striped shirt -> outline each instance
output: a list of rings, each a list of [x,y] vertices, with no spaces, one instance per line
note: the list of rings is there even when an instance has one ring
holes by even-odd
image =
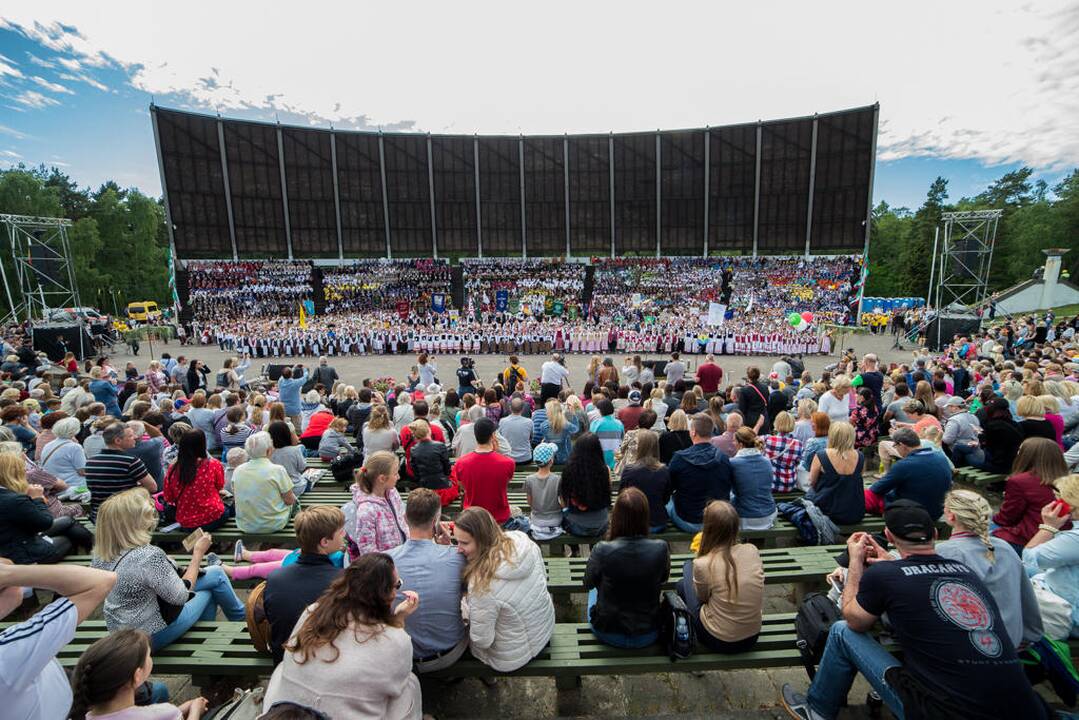
[[[145,464],[139,459],[120,451],[106,448],[86,461],[86,483],[91,495],[91,519],[96,518],[96,513],[102,502],[115,494],[139,485],[139,480],[148,474]]]
[[[72,701],[72,691],[66,675],[55,658],[59,651],[73,639],[78,621],[77,608],[66,598],[60,598],[44,608],[27,621],[12,626],[0,633],[0,695],[3,699],[3,717],[15,720],[67,717]]]

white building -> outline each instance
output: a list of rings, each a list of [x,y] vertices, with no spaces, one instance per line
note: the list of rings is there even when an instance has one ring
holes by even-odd
[[[997,295],[997,313],[1009,314],[1026,313],[1034,310],[1059,307],[1067,305],[1079,304],[1079,287],[1066,280],[1060,280],[1061,259],[1069,250],[1065,248],[1043,250],[1047,257],[1041,279],[1032,279],[1018,284],[1002,292]]]

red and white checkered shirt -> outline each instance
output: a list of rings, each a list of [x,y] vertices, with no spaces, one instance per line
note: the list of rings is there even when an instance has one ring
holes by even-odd
[[[801,459],[803,447],[801,442],[788,433],[765,435],[763,453],[772,463],[774,469],[773,492],[790,492],[796,485],[797,468]]]

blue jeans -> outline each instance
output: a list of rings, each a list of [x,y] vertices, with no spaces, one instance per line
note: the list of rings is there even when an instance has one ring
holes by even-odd
[[[672,523],[681,530],[688,533],[696,533],[702,531],[703,523],[692,523],[684,520],[679,517],[676,512],[673,498],[666,504],[666,509]]]
[[[651,534],[656,534],[664,532],[667,527],[666,522],[665,524],[654,526],[650,528]]]
[[[510,531],[515,530],[528,533],[530,529],[530,522],[527,516],[519,515],[517,516],[511,516],[502,526],[503,530]]]
[[[963,467],[968,465],[977,466],[985,462],[985,458],[984,451],[979,447],[957,443],[951,447],[951,452],[955,467]]]
[[[591,623],[592,608],[596,604],[598,597],[598,590],[594,588],[588,592],[588,598],[586,615],[589,619],[589,624],[594,635],[605,644],[618,648],[631,649],[637,649],[647,647],[655,643],[658,639],[658,630],[639,635],[632,635],[598,631]]]
[[[854,631],[841,619],[831,627],[825,650],[816,675],[807,693],[808,702],[815,711],[829,718],[835,718],[845,701],[857,674],[862,674],[899,720],[904,719],[902,703],[896,693],[884,681],[885,671],[902,664],[868,634]]]
[[[151,638],[152,649],[156,651],[168,646],[179,639],[198,621],[210,621],[215,620],[219,606],[228,620],[238,621],[245,619],[245,607],[234,592],[228,577],[219,566],[213,566],[206,569],[205,574],[198,579],[194,588],[195,594],[184,606],[176,620],[165,628],[154,633]]]

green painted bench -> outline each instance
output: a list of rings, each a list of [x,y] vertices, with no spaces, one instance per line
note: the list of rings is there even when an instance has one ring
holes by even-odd
[[[836,567],[835,557],[846,548],[842,545],[764,549],[760,551],[767,584],[799,583],[805,585],[815,585],[823,582],[823,577]],[[547,557],[544,561],[548,579],[547,586],[552,595],[568,595],[584,592],[584,576],[587,559],[581,558]],[[695,556],[688,553],[672,554],[670,578],[664,587],[671,588],[682,578],[684,563]],[[63,564],[90,565],[90,555],[71,555],[62,560]],[[173,553],[172,557],[183,569],[190,563],[191,555]],[[261,581],[260,577],[247,580],[233,581],[235,587],[252,587]],[[222,557],[226,563],[232,564],[231,557]]]
[[[955,481],[967,483],[983,489],[996,483],[1004,483],[1008,475],[991,472],[968,466],[960,468],[956,468],[953,475]]]

